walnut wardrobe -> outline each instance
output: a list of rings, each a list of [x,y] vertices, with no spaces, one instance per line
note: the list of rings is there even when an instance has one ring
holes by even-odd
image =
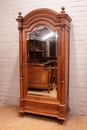
[[[19,110],[20,113],[30,113],[37,114],[54,117],[64,121],[70,109],[69,108],[69,61],[70,39],[70,25],[71,19],[68,14],[65,13],[65,8],[63,7],[62,6],[60,14],[50,9],[44,8],[40,8],[32,11],[23,17],[22,16],[20,12],[18,17],[16,20],[18,21],[19,39],[19,50],[20,72],[20,87]]]

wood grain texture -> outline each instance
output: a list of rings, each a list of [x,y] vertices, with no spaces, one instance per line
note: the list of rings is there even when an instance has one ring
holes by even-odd
[[[19,37],[19,42],[20,66],[20,100],[19,98],[20,106],[19,111],[20,113],[25,112],[40,114],[48,116],[56,117],[61,120],[65,120],[67,115],[69,112],[69,69],[69,53],[70,35],[70,25],[71,19],[68,14],[65,13],[64,9],[63,7],[61,13],[58,13],[50,9],[47,9],[43,8],[41,9],[37,9],[29,13],[24,17],[21,16],[21,13],[16,20],[18,21]],[[53,31],[57,31],[58,33],[58,43],[57,41],[58,46],[57,51],[58,49],[57,58],[57,63],[58,65],[56,70],[58,71],[56,73],[57,77],[57,98],[51,98],[36,96],[27,96],[27,73],[30,73],[32,69],[28,70],[27,61],[26,50],[27,52],[26,43],[26,33],[32,31],[37,25],[43,25],[47,26]],[[37,78],[36,76],[34,77],[34,74],[36,70],[28,77],[29,79],[32,75],[34,78],[33,84],[35,81],[40,82],[40,86],[42,82],[48,83],[47,82],[46,77],[48,72],[45,69],[43,72],[42,68],[39,68],[41,72],[37,74]],[[43,79],[40,79],[40,75],[41,77]]]

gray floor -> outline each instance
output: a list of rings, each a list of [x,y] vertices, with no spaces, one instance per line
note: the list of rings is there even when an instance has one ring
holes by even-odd
[[[21,117],[17,110],[17,107],[5,105],[6,104],[0,104],[0,130],[87,130],[87,118],[86,116],[82,116],[70,114],[69,115],[66,121],[62,124],[60,124],[60,123],[57,119],[48,117],[41,116],[29,114],[25,114],[25,115]]]

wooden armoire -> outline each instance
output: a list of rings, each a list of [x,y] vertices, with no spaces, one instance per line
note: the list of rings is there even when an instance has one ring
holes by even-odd
[[[18,17],[16,20],[18,21],[19,39],[19,51],[20,73],[20,87],[19,110],[20,113],[28,113],[39,114],[41,115],[55,117],[61,121],[64,121],[70,109],[69,108],[69,65],[70,37],[70,25],[71,19],[69,15],[65,13],[65,8],[63,7],[62,6],[60,14],[50,9],[44,8],[40,8],[32,11],[23,17],[22,16],[20,12]]]

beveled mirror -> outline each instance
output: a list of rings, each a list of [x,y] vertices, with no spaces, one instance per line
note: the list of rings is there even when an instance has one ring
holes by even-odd
[[[63,6],[62,9],[61,13],[58,13],[50,9],[43,8],[41,9],[37,9],[29,13],[24,17],[22,17],[20,12],[17,19],[18,23],[19,35],[19,52],[20,58],[19,56],[20,62],[20,97],[19,101],[20,103],[19,108],[19,112],[21,113],[25,113],[25,112],[43,115],[55,117],[61,120],[65,120],[67,115],[69,112],[69,56],[70,34],[70,25],[71,19],[68,14],[65,13],[65,9]]]
[[[53,97],[57,98],[57,52],[58,48],[57,44],[58,38],[58,32],[56,31],[53,32],[51,29],[44,25],[40,25],[40,26],[35,27],[32,31],[27,33],[26,35],[27,35],[26,43],[27,49],[26,56],[27,54],[27,86],[28,90],[27,94],[30,95],[42,96]]]

